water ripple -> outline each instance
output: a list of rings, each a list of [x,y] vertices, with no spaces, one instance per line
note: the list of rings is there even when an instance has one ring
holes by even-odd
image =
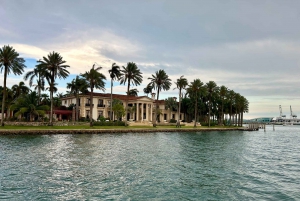
[[[54,135],[32,136],[0,136],[0,200],[132,200],[291,200],[299,200],[300,172],[300,127],[278,127],[274,133],[271,128],[266,132],[261,131],[255,132],[167,133],[162,133],[103,135]]]

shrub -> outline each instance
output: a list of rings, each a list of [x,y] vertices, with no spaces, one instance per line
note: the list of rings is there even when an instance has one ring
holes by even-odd
[[[172,119],[170,119],[170,123],[176,123],[177,121],[178,120]]]
[[[115,121],[117,122],[109,121],[97,121],[99,122],[94,122],[93,125],[96,126],[125,126],[125,122],[121,121]]]
[[[201,122],[201,126],[209,126],[208,122]],[[210,126],[216,126],[216,123],[212,122],[210,122]]]

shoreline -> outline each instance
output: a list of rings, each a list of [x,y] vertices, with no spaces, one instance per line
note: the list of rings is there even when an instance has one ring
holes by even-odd
[[[150,129],[139,128],[131,129],[35,129],[32,130],[28,129],[23,130],[19,129],[4,129],[0,130],[0,135],[44,135],[65,134],[111,134],[132,133],[144,133],[165,132],[201,132],[222,131],[254,131],[257,129],[251,129],[244,127],[240,127],[238,128],[160,128],[154,129],[156,128]]]

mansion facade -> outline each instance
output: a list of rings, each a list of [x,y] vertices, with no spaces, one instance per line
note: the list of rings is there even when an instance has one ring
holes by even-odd
[[[160,122],[168,122],[172,119],[177,120],[178,115],[177,110],[166,109],[164,100],[155,100],[155,93],[152,93],[152,97],[150,98],[146,96],[128,96],[128,113],[124,116],[122,120],[126,117],[128,121],[143,122],[152,122],[155,115],[156,104],[160,105],[158,113]],[[110,117],[110,106],[111,94],[107,93],[97,93],[93,92],[93,119],[97,120],[101,116],[108,118]],[[90,103],[91,105],[90,96],[90,92],[85,94],[79,94],[79,117],[90,117]],[[71,104],[76,105],[76,97],[73,95],[69,95],[62,98],[62,106],[69,107]],[[112,99],[119,99],[123,104],[124,108],[125,108],[127,97],[127,95],[112,94]],[[112,112],[113,120],[116,120],[116,116]],[[179,119],[182,120],[184,116],[182,112]]]

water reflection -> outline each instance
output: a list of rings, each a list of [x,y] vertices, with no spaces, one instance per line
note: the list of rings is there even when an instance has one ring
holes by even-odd
[[[55,135],[33,136],[0,136],[0,157],[1,161],[0,172],[0,199],[36,200],[40,199],[51,200],[75,200],[126,199],[139,200],[150,199],[173,200],[241,200],[266,198],[271,200],[286,199],[300,199],[298,192],[300,169],[299,152],[300,128],[289,128],[285,129],[279,128],[274,132],[230,132],[190,133],[170,133],[102,135]]]

